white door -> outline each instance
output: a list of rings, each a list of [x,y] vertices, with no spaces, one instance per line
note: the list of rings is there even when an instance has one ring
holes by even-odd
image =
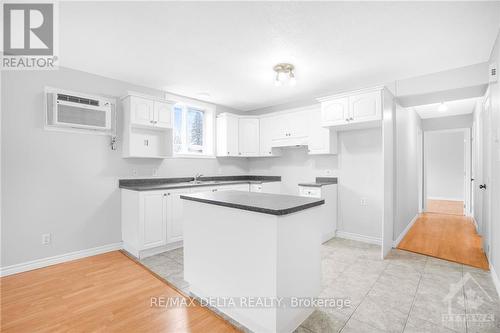
[[[143,205],[144,217],[142,234],[142,248],[145,249],[158,246],[165,245],[166,241],[166,219],[164,203],[164,193],[145,193],[143,196]]]
[[[173,105],[174,104],[155,101],[154,104],[154,118],[155,126],[163,128],[172,128],[172,109]]]
[[[349,97],[349,108],[350,112],[349,121],[351,123],[378,120],[382,119],[381,96],[381,91],[377,91],[373,92],[355,95]]]
[[[349,104],[349,100],[346,96],[345,98],[341,98],[329,101],[326,101],[321,104],[321,121],[323,126],[338,125],[346,124],[347,123]]]
[[[153,126],[154,122],[154,101],[134,96],[130,96],[131,114],[131,122],[135,124]]]
[[[259,119],[255,118],[240,118],[239,121],[238,136],[239,134],[239,155],[246,156],[258,156],[260,147],[259,138]]]
[[[489,96],[486,97],[481,117],[482,129],[482,178],[478,186],[481,186],[482,198],[482,222],[483,228],[482,232],[483,240],[483,247],[486,254],[490,259],[491,229],[491,152],[491,143],[492,139],[491,132],[491,102]]]
[[[183,194],[191,193],[188,189],[180,189],[178,190],[172,190],[166,193],[166,203],[165,207],[167,214],[167,230],[166,234],[167,238],[166,241],[168,243],[179,241],[183,239],[183,202],[184,200],[179,197]]]

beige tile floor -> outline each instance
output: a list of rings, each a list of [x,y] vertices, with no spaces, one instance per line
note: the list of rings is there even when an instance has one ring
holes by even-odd
[[[373,245],[344,239],[334,238],[322,246],[322,291],[320,297],[327,298],[344,298],[350,300],[352,306],[343,308],[317,308],[309,318],[297,329],[296,333],[351,332],[403,332],[407,333],[422,332],[468,332],[500,332],[500,301],[489,272],[467,266],[399,250],[393,250],[385,260],[380,260],[380,247]],[[141,261],[147,267],[186,293],[190,293],[188,283],[183,280],[183,263],[182,248],[146,258]]]

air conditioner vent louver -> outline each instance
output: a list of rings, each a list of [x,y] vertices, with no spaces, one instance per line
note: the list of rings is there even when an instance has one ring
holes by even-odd
[[[74,96],[62,94],[57,94],[57,99],[59,100],[68,101],[70,102],[82,104],[95,106],[99,106],[99,102],[100,101],[91,99]]]
[[[75,131],[89,133],[115,135],[116,131],[116,109],[115,111],[116,100],[95,95],[89,95],[82,93],[47,87],[45,88],[46,100],[46,124],[45,129],[54,129],[68,131]]]

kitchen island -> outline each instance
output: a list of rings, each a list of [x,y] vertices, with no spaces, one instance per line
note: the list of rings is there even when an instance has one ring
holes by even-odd
[[[292,332],[312,313],[313,307],[296,306],[300,300],[309,300],[318,296],[321,282],[321,245],[320,206],[324,204],[324,199],[294,196],[234,191],[213,193],[205,193],[182,195],[184,216],[184,276],[189,285],[192,293],[220,311],[255,332]]]

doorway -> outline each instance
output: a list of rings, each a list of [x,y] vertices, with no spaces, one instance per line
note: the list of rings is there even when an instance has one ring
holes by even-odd
[[[423,201],[424,207],[424,212],[457,215],[470,215],[470,203],[471,199],[470,182],[471,149],[470,142],[470,129],[466,128],[460,129],[442,130],[428,131],[424,132],[424,178],[423,176],[424,197]]]

